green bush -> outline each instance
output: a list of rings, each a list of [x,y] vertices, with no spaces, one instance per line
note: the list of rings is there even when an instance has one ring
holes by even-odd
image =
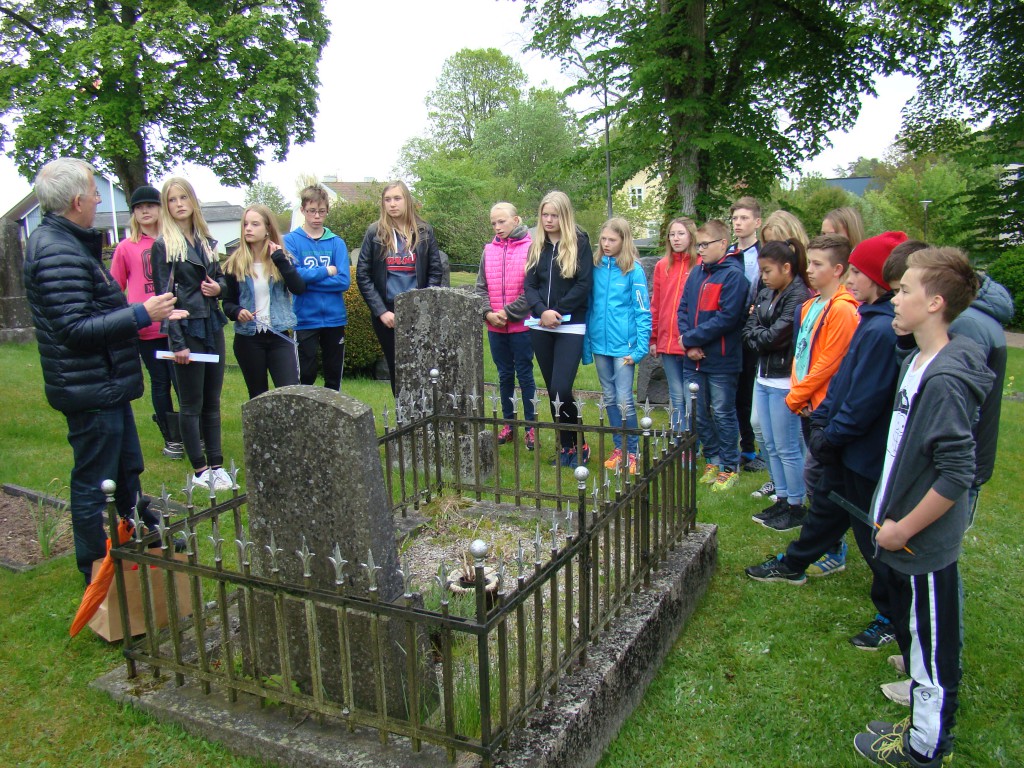
[[[989,266],[987,272],[988,276],[1005,287],[1013,297],[1015,313],[1011,324],[1018,329],[1024,327],[1024,248],[1018,248],[1006,252]]]
[[[356,268],[351,266],[351,285],[344,295],[347,314],[347,324],[345,338],[345,363],[346,371],[370,371],[383,354],[382,349],[373,330],[370,311],[356,284]]]

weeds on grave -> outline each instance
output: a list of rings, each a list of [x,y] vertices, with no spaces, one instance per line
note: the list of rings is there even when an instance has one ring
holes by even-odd
[[[36,539],[43,559],[49,559],[58,541],[71,530],[71,522],[66,518],[62,507],[49,504],[44,498],[38,498],[32,512],[36,531]],[[60,499],[67,486],[62,486],[59,478],[54,478],[46,485],[50,496]]]

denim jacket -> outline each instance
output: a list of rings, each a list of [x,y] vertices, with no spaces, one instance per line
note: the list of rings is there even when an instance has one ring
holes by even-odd
[[[270,256],[282,275],[283,281],[269,280],[270,304],[270,326],[278,332],[293,329],[297,322],[292,301],[292,294],[302,294],[305,290],[305,283],[298,274],[293,263],[279,250]],[[248,336],[255,335],[258,331],[257,321],[239,322],[237,318],[242,308],[255,313],[254,280],[248,275],[240,282],[231,273],[225,273],[226,287],[223,300],[225,314],[236,323],[235,328],[236,333]]]

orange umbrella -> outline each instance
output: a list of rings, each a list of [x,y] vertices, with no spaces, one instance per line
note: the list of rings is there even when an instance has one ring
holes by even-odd
[[[86,589],[70,630],[70,636],[74,637],[91,619],[106,598],[114,575],[114,566],[113,559],[109,553],[111,543],[109,537],[106,541],[107,552],[99,570]],[[118,533],[119,543],[123,544],[131,537],[133,530],[133,524],[125,518],[121,518],[118,527]]]

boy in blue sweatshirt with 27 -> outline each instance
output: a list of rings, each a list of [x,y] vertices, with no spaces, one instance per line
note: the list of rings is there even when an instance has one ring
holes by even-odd
[[[344,360],[344,344],[347,319],[344,295],[352,280],[346,243],[324,226],[324,219],[329,209],[328,194],[321,185],[303,188],[300,197],[305,224],[284,236],[285,249],[296,259],[296,268],[306,285],[306,293],[294,297],[294,310],[297,320],[295,328],[299,354],[300,384],[313,385],[317,375],[317,349],[321,351],[325,387],[340,391]]]
[[[697,250],[702,259],[701,267],[692,269],[685,285],[678,312],[680,343],[685,351],[684,383],[698,383],[696,422],[698,436],[703,446],[706,468],[700,482],[712,485],[713,491],[726,491],[737,484],[739,463],[739,430],[736,406],[736,390],[742,366],[742,346],[741,331],[748,313],[749,283],[737,259],[725,258],[728,245],[728,230],[722,221],[712,219],[697,231]]]

